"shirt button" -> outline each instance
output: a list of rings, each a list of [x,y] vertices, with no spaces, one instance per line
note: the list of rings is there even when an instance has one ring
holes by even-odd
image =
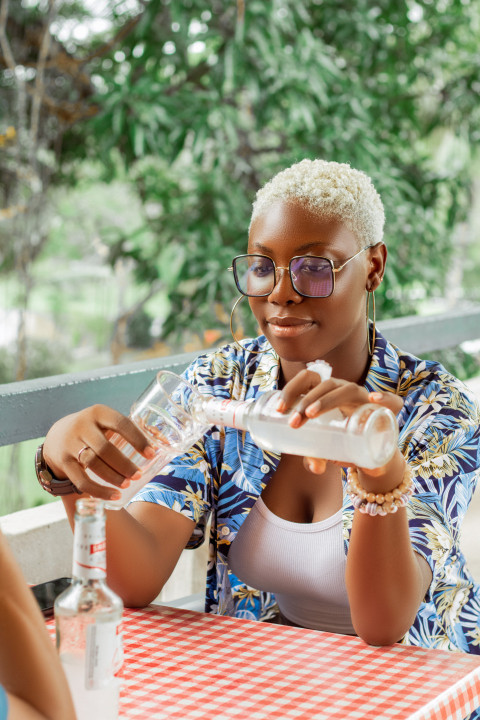
[[[260,471],[264,474],[266,474],[269,470],[269,466],[266,464],[262,464]]]
[[[224,536],[226,536],[230,534],[230,531],[228,527],[227,526],[223,526],[221,530],[221,534]]]

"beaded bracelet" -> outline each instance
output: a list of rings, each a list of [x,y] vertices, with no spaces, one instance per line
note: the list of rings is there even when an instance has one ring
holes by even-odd
[[[398,508],[405,507],[408,503],[414,491],[413,480],[413,469],[406,463],[403,479],[400,484],[392,490],[384,494],[380,493],[376,494],[365,490],[360,484],[358,478],[358,472],[356,468],[347,467],[347,489],[353,504],[354,508],[365,514],[373,516],[378,515],[383,516],[397,512]]]

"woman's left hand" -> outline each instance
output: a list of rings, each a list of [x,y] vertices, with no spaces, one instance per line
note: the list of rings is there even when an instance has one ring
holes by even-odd
[[[290,411],[289,425],[296,428],[304,424],[308,419],[314,418],[330,410],[339,409],[346,415],[350,415],[359,406],[368,403],[373,403],[389,408],[396,416],[400,411],[403,405],[402,397],[390,392],[370,392],[364,387],[352,382],[332,377],[322,382],[319,373],[306,369],[301,371],[291,380],[286,384],[282,391],[282,399],[278,407],[279,411],[285,413]],[[324,472],[327,461],[316,458],[306,458],[309,470],[318,473]],[[344,465],[346,463],[338,462],[335,464]]]

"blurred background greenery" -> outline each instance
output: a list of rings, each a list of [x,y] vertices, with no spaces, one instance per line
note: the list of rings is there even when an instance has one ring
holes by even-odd
[[[376,305],[379,318],[434,312],[479,300],[480,92],[480,1],[471,0],[171,0],[0,0],[0,383],[216,345],[229,337],[228,315],[236,294],[227,268],[233,255],[245,250],[251,204],[257,188],[283,167],[308,156],[346,162],[370,174],[385,203],[389,265]],[[459,348],[442,358],[453,371],[462,376],[478,372],[478,357]],[[244,332],[255,332],[243,319]]]

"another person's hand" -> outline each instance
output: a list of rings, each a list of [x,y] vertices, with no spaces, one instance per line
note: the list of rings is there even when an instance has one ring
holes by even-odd
[[[95,405],[79,412],[66,416],[55,423],[47,434],[43,449],[44,457],[48,465],[58,478],[68,478],[81,492],[104,499],[116,499],[119,495],[116,487],[127,487],[131,481],[139,478],[138,468],[118,449],[108,440],[114,433],[118,433],[147,459],[154,458],[155,451],[138,427],[126,416],[104,405]],[[94,482],[86,473],[87,468],[115,487],[106,487]]]

